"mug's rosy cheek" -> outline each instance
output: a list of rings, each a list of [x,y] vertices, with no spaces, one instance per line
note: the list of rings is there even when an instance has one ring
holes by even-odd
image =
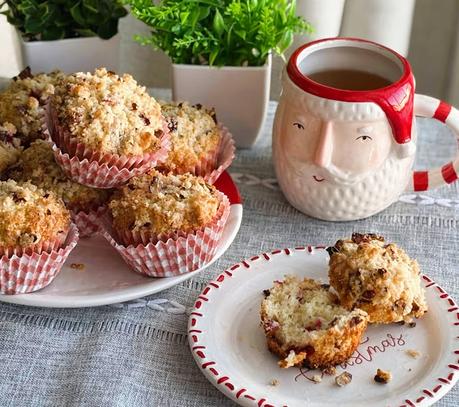
[[[309,115],[302,115],[300,120],[298,117],[289,117],[284,127],[285,134],[281,141],[282,145],[282,148],[288,157],[303,162],[308,162],[312,161],[317,143],[318,137],[320,130],[320,121]]]
[[[335,129],[333,156],[332,161],[334,165],[342,170],[356,174],[370,172],[381,167],[389,155],[392,143],[392,137],[390,128],[383,122],[381,123],[374,123],[370,126],[372,130],[371,135],[359,133],[355,125],[338,124]]]

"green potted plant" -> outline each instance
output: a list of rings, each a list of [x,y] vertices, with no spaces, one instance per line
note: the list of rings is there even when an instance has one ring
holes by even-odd
[[[89,71],[98,66],[105,66],[113,71],[118,69],[119,50],[118,21],[128,13],[119,0],[7,0],[0,0],[0,11],[5,14],[10,24],[14,25],[20,37],[21,48],[24,66],[30,66],[34,72],[50,71],[57,68],[66,72]]]
[[[292,42],[294,34],[310,32],[310,25],[296,15],[296,2],[289,0],[162,0],[155,4],[150,0],[125,0],[131,7],[131,13],[151,28],[151,36],[135,38],[141,43],[163,51],[172,59],[173,99],[178,100],[187,100],[193,103],[200,103],[215,107],[220,120],[231,130],[239,147],[249,147],[253,145],[261,129],[266,115],[269,98],[272,53],[282,56]]]

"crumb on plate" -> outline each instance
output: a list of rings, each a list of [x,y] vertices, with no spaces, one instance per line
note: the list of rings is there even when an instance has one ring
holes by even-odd
[[[335,377],[335,383],[340,387],[341,387],[348,384],[352,381],[352,376],[351,374],[347,372],[344,372],[339,375]]]
[[[406,349],[406,354],[412,357],[413,358],[418,359],[416,358],[420,357],[421,353],[417,351],[412,349],[408,349],[407,351]]]
[[[279,385],[279,381],[277,379],[273,379],[270,381],[270,385],[273,386],[277,386]]]
[[[380,369],[377,369],[377,372],[375,376],[374,377],[374,381],[378,383],[387,384],[390,380],[391,382],[392,377],[391,373],[389,371],[385,371]]]
[[[77,270],[83,270],[85,269],[85,265],[82,263],[71,263],[70,268]]]

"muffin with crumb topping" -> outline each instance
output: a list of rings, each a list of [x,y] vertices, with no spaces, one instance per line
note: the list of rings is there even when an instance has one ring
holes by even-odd
[[[169,152],[167,160],[161,164],[160,169],[165,172],[172,172],[178,174],[182,174],[188,172],[198,175],[202,175],[213,170],[216,166],[217,156],[220,140],[220,130],[217,123],[216,115],[214,109],[208,109],[199,104],[193,106],[186,102],[178,103],[163,103],[161,106],[163,114],[167,122],[171,137],[171,148]]]
[[[68,208],[76,212],[82,211],[87,212],[93,209],[97,209],[105,204],[109,196],[109,191],[100,189],[91,188],[74,182],[67,177],[59,165],[55,161],[52,149],[49,143],[43,140],[37,140],[30,145],[30,147],[24,150],[18,162],[9,172],[9,177],[17,181],[29,181],[35,185],[46,190],[52,191],[59,197],[60,197]]]
[[[162,236],[181,235],[191,233],[215,222],[218,213],[222,204],[222,195],[214,186],[206,183],[202,178],[189,174],[177,175],[171,174],[165,175],[153,170],[149,173],[142,176],[131,179],[128,184],[115,193],[109,204],[109,208],[113,219],[113,227],[124,244],[128,245],[134,243],[155,241],[160,240]]]
[[[145,87],[139,86],[130,74],[119,75],[100,67],[93,73],[75,73],[67,76],[57,83],[55,93],[52,99],[52,106],[56,113],[58,121],[73,141],[83,145],[92,152],[103,158],[105,154],[123,156],[140,156],[144,154],[157,152],[160,148],[160,139],[163,134],[164,126],[164,121],[159,103],[147,93]],[[66,146],[69,153],[73,152],[67,139]]]
[[[342,305],[347,309],[360,308],[368,313],[371,323],[411,322],[413,318],[420,318],[427,310],[427,306],[418,263],[407,255],[404,250],[393,243],[387,243],[383,237],[373,234],[366,234],[354,233],[351,238],[337,241],[335,245],[327,249],[330,255],[329,268],[329,275],[330,283],[338,294]]]
[[[275,281],[274,286],[268,290],[264,291],[265,297],[261,305],[261,322],[267,339],[268,349],[273,353],[280,357],[279,366],[285,368],[293,366],[314,368],[326,368],[343,363],[349,358],[358,346],[368,323],[368,314],[358,308],[350,311],[341,306],[336,295],[330,291],[330,286],[307,278],[302,280],[295,276],[287,276],[283,281]]]
[[[14,78],[10,84],[4,91],[0,92],[0,121],[8,122],[15,126],[16,130],[16,137],[20,138],[23,145],[27,145],[31,142],[37,139],[45,138],[44,129],[44,121],[46,104],[50,96],[54,94],[56,82],[66,76],[61,72],[57,71],[47,74],[43,73],[32,75],[29,69],[25,69],[19,76]]]
[[[20,183],[11,180],[0,183],[0,249],[1,255],[19,254],[54,249],[63,244],[70,227],[70,213],[65,207],[62,201],[51,192],[41,189],[30,183]]]
[[[15,126],[8,122],[1,124],[0,122],[0,174],[4,171],[10,166],[17,162],[22,152],[22,148],[20,139],[15,136],[17,131]]]

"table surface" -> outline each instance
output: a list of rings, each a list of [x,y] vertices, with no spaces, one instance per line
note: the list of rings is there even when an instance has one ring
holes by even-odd
[[[419,194],[405,195],[388,209],[368,219],[353,222],[331,223],[312,219],[297,211],[288,204],[277,187],[271,161],[271,127],[276,104],[271,102],[263,133],[254,148],[238,152],[230,171],[244,198],[244,215],[240,231],[231,247],[214,265],[191,279],[161,293],[128,303],[87,309],[56,309],[36,308],[0,303],[0,392],[3,406],[230,406],[235,405],[209,383],[196,366],[188,347],[186,334],[188,311],[207,282],[229,266],[243,259],[275,248],[326,244],[330,244],[354,231],[372,231],[384,235],[389,240],[402,244],[409,254],[418,259],[423,271],[445,288],[455,300],[459,299],[458,259],[459,245],[459,201],[457,184]],[[420,138],[417,165],[441,165],[453,156],[456,142],[444,126],[431,120],[417,119]],[[436,406],[457,406],[459,402],[459,389],[457,385]],[[167,93],[152,91],[155,96],[167,97]]]

